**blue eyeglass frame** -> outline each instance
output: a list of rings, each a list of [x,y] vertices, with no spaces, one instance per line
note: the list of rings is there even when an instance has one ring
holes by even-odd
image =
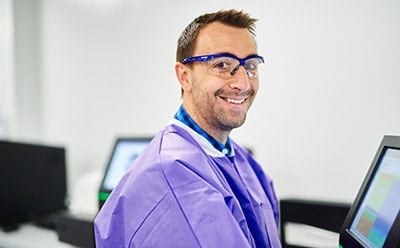
[[[250,59],[256,58],[261,60],[263,64],[264,62],[265,64],[263,56],[257,55],[250,55],[245,58],[240,58],[232,54],[228,53],[218,53],[220,54],[215,54],[203,55],[185,58],[186,59],[181,60],[181,63],[184,64],[195,62],[205,62],[215,58],[224,57],[229,57],[235,59],[239,61],[239,66],[244,66],[246,61]]]

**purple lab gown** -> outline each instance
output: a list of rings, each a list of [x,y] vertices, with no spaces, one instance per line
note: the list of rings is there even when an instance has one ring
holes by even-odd
[[[240,204],[222,173],[221,166],[229,167],[236,166],[237,174],[251,196],[256,217],[263,230],[269,247],[281,247],[278,234],[278,205],[271,179],[264,173],[260,166],[247,151],[232,141],[232,145],[235,152],[234,159],[234,164],[225,156],[215,157],[209,155],[184,127],[174,124],[170,124],[158,133],[146,149],[142,152],[114,190],[95,219],[95,235],[97,247],[236,247],[255,247],[255,243],[250,231]]]

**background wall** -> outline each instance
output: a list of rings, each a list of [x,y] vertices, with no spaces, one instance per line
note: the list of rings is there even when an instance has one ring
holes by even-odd
[[[259,51],[268,61],[260,73],[260,92],[244,126],[232,132],[232,137],[244,145],[251,147],[259,161],[273,178],[279,197],[295,196],[316,199],[352,201],[368,168],[383,135],[388,134],[400,135],[400,96],[400,48],[400,2],[387,0],[379,1],[312,0],[254,1],[190,1],[176,0],[168,1],[122,0],[44,0],[38,1],[16,0],[14,6],[15,28],[35,24],[34,33],[29,35],[30,29],[16,37],[15,43],[30,49],[16,48],[15,113],[17,120],[9,137],[15,139],[33,139],[48,143],[65,145],[68,151],[68,166],[70,189],[74,186],[83,174],[104,169],[114,140],[117,136],[153,135],[172,117],[180,102],[180,89],[174,74],[175,48],[178,35],[193,18],[205,12],[231,8],[242,9],[260,20],[257,25]],[[34,58],[37,62],[26,68],[27,58]],[[28,9],[33,15],[20,15]],[[31,18],[33,22],[26,22],[26,18]]]
[[[15,83],[14,74],[14,26],[12,8],[12,2],[9,0],[0,0],[0,138],[9,136],[8,135],[11,123],[13,123],[15,110],[15,89],[14,81]]]

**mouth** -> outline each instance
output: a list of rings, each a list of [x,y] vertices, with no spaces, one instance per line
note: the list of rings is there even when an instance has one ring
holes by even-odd
[[[222,100],[230,105],[230,106],[238,108],[238,107],[242,108],[241,107],[248,104],[246,103],[249,102],[251,97],[254,95],[254,91],[251,89],[247,91],[243,92],[237,93],[236,94],[228,91],[225,91],[221,89],[222,90],[217,91],[215,95],[215,96],[220,98]]]
[[[219,97],[226,102],[233,105],[240,106],[242,105],[247,101],[248,97],[233,98],[229,97],[221,97],[223,96]]]
[[[238,105],[243,104],[246,100],[248,98],[241,98],[237,99],[231,98],[223,98],[224,100],[230,103]]]

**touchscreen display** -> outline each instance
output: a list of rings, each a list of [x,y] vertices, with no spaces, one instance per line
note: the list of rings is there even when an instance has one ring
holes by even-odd
[[[111,158],[111,160],[103,182],[103,188],[110,190],[114,189],[114,188],[125,173],[130,165],[149,143],[149,141],[144,140],[142,141],[120,141],[117,143]]]
[[[387,148],[382,158],[372,181],[366,194],[363,199],[356,215],[351,225],[350,230],[358,239],[368,247],[382,247],[384,243],[400,209],[400,150],[396,149]]]

